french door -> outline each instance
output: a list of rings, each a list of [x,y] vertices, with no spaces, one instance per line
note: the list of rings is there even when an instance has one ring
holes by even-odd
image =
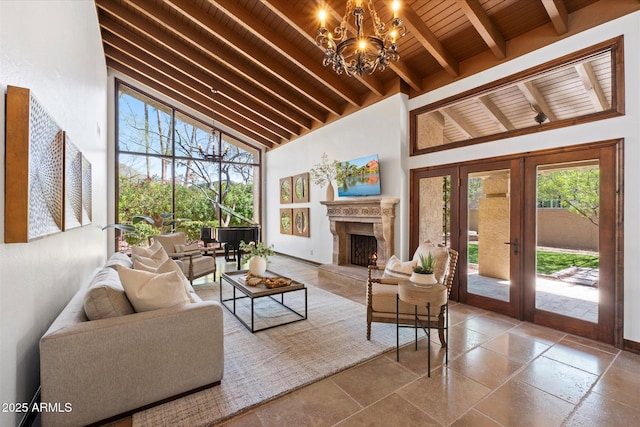
[[[621,317],[622,303],[616,290],[622,288],[621,267],[617,255],[622,247],[621,224],[622,200],[619,164],[619,143],[609,142],[554,151],[549,151],[411,172],[411,249],[425,239],[448,245],[459,251],[458,284],[451,297],[467,304],[604,342],[619,343],[622,337],[615,320]]]

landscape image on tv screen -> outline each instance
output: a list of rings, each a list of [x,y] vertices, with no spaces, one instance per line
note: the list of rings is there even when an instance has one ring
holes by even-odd
[[[338,196],[372,196],[381,194],[379,165],[378,154],[342,162],[339,164],[337,174]]]

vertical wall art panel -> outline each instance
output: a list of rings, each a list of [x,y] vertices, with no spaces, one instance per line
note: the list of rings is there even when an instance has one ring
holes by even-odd
[[[82,189],[82,156],[80,152],[70,140],[68,134],[64,132],[65,149],[64,154],[65,175],[64,182],[64,215],[65,219],[64,226],[65,230],[76,228],[82,225]]]
[[[309,237],[309,208],[294,208],[293,211],[293,234],[299,236],[305,237]]]
[[[5,243],[24,242],[62,231],[63,227],[64,144],[63,133],[60,128],[28,89],[8,86],[7,93],[5,156]]]
[[[85,225],[92,223],[92,167],[90,162],[82,155],[82,224]]]
[[[284,204],[292,202],[292,177],[287,177],[280,179],[280,202]]]
[[[309,202],[309,173],[303,173],[293,177],[293,203],[302,203]]]
[[[292,209],[288,208],[280,208],[280,234],[292,234],[293,228],[292,213]]]

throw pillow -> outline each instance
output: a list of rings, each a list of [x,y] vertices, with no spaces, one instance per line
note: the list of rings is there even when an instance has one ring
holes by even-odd
[[[123,267],[132,268],[132,258],[123,253],[119,252],[115,252],[105,263],[105,267],[109,267],[115,270],[117,265],[122,265]]]
[[[126,296],[120,281],[118,273],[114,268],[106,267],[97,272],[92,281],[87,292],[84,297],[84,308],[85,314],[89,320],[95,320],[126,315],[134,313],[134,309]]]
[[[430,241],[426,241],[421,243],[414,254],[413,259],[416,263],[420,262],[420,255],[426,258],[430,252],[435,261],[434,276],[439,283],[443,283],[447,271],[449,260],[449,253],[446,247],[433,245]]]
[[[189,304],[190,300],[183,283],[177,272],[172,272],[159,274],[138,270],[118,268],[119,276],[126,294],[136,312],[142,312],[165,308],[181,304]]]
[[[382,277],[387,278],[395,278],[408,279],[411,275],[416,264],[414,260],[403,262],[393,254],[386,263],[384,272]]]
[[[133,269],[146,271],[150,272],[154,272],[162,263],[167,260],[156,259],[139,255],[132,255],[133,265]]]
[[[163,261],[169,258],[168,255],[162,245],[155,239],[150,246],[146,247],[132,246],[132,256],[137,255],[149,258],[157,259]]]
[[[181,268],[175,261],[171,259],[167,259],[154,271],[158,274],[173,272],[176,272],[183,282],[186,291],[191,303],[196,302],[196,301],[192,294],[194,291],[188,279],[185,275]]]
[[[189,244],[178,244],[174,245],[174,249],[177,254],[182,255],[192,255],[193,258],[196,258],[202,256],[202,254],[198,243],[193,243]]]

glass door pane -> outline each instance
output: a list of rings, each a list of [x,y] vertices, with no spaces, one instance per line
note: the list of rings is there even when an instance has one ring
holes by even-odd
[[[542,165],[537,167],[536,252],[535,308],[597,324],[598,320],[599,285],[599,245],[600,167],[598,159],[577,162],[551,165]]]
[[[423,178],[419,180],[420,201],[419,206],[419,242],[430,241],[436,245],[451,246],[451,177],[448,175],[435,177]]]
[[[467,293],[509,303],[511,294],[510,269],[511,236],[510,227],[511,208],[510,192],[510,169],[496,170],[468,173],[467,190]],[[512,244],[518,244],[517,240]]]

